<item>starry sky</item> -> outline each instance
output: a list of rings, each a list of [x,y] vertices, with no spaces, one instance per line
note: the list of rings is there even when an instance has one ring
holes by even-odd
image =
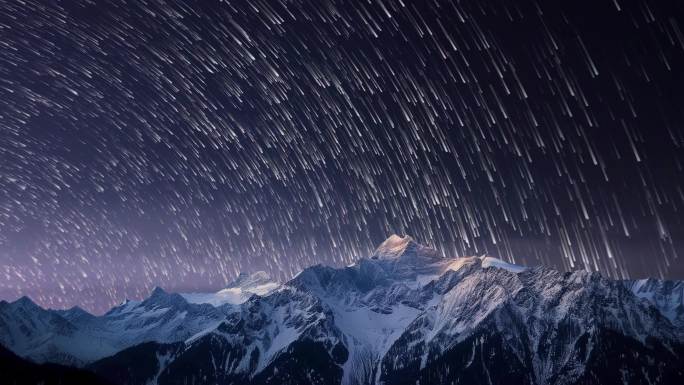
[[[450,256],[487,254],[521,264],[596,271],[614,278],[641,277],[684,278],[684,189],[684,5],[681,1],[381,0],[92,0],[0,0],[0,298],[10,300],[26,294],[42,305],[57,308],[79,305],[97,314],[127,298],[142,298],[156,285],[172,291],[218,290],[242,271],[266,270],[281,281],[314,263],[344,266],[368,254],[391,233],[408,234]]]

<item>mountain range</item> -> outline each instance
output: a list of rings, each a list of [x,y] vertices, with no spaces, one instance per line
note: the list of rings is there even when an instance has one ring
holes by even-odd
[[[127,301],[98,317],[76,307],[68,310],[45,310],[25,297],[11,303],[0,301],[0,344],[34,365],[48,363],[75,366],[114,384],[497,384],[684,384],[684,282],[653,279],[614,280],[586,271],[561,272],[545,267],[521,267],[490,257],[443,258],[435,249],[418,244],[410,237],[392,235],[370,256],[342,269],[315,264],[283,284],[272,281],[264,272],[241,276],[218,293],[168,293],[157,287],[144,301]]]

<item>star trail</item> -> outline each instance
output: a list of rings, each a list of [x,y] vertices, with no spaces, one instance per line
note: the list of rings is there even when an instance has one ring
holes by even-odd
[[[158,285],[170,290],[211,290],[221,288],[241,271],[265,270],[283,281],[311,264],[346,265],[367,254],[391,233],[408,234],[449,256],[489,254],[515,263],[597,271],[614,278],[643,277],[682,278],[684,183],[684,5],[675,1],[481,1],[399,0],[99,1],[0,0],[0,299],[29,295],[43,305],[60,308],[78,305],[98,313],[126,298],[139,298]]]

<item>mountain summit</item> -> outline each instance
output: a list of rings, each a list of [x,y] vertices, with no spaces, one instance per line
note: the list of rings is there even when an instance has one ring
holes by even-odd
[[[682,282],[658,281],[616,281],[586,271],[562,272],[542,267],[522,267],[490,257],[444,258],[435,250],[417,243],[411,237],[392,235],[370,256],[342,269],[318,265],[307,268],[287,283],[276,284],[264,273],[245,274],[217,293],[176,295],[157,291],[147,300],[125,304],[100,317],[75,316],[16,303],[0,303],[0,342],[22,356],[52,362],[75,356],[80,364],[116,383],[173,385],[191,383],[256,384],[341,384],[345,385],[440,384],[460,383],[477,384],[508,383],[536,385],[684,383],[684,329],[682,323]]]
[[[380,244],[373,253],[371,259],[383,259],[387,260],[402,259],[407,260],[416,259],[428,263],[443,259],[435,249],[419,244],[410,236],[406,235],[402,237],[398,235],[393,234]]]
[[[245,302],[253,295],[264,296],[277,289],[281,285],[272,279],[266,272],[260,271],[251,274],[245,273],[240,273],[237,278],[223,289],[214,293],[185,293],[181,295],[189,302],[199,304],[204,303],[219,306],[228,304],[233,305],[237,305]]]
[[[255,289],[261,286],[273,284],[274,282],[266,272],[262,271],[258,271],[251,274],[243,272],[240,273],[236,279],[227,286],[227,288],[238,288],[248,289],[250,288]]]

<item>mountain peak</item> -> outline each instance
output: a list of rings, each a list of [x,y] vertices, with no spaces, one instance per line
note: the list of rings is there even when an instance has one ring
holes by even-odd
[[[63,311],[75,314],[90,314],[79,306],[73,306],[70,308]]]
[[[378,246],[372,256],[372,259],[403,259],[409,257],[414,257],[432,259],[441,259],[436,250],[430,247],[419,244],[410,235],[400,236],[396,234],[393,234],[389,237]]]
[[[273,281],[269,275],[269,274],[263,271],[256,271],[258,272],[251,273],[241,272],[236,279],[227,286],[227,288],[247,288],[272,283]]]
[[[373,256],[379,259],[392,259],[401,256],[408,249],[413,249],[418,245],[411,236],[406,235],[402,237],[396,234],[392,234],[378,246],[373,254]]]
[[[141,302],[144,306],[163,307],[185,307],[187,303],[186,299],[181,295],[177,293],[170,293],[166,291],[159,287],[155,287],[151,294],[148,298]],[[129,305],[124,305],[120,307],[127,310],[133,307]]]
[[[32,301],[28,296],[22,296],[22,297],[13,302],[12,304],[18,307],[27,308],[31,308],[31,309],[35,308],[39,308],[39,306]]]
[[[155,297],[162,296],[167,294],[161,287],[157,286],[155,286],[151,293],[150,297]]]
[[[82,319],[92,319],[96,317],[78,306],[74,306],[70,308],[65,310],[54,310],[54,312],[62,316],[68,320],[72,321]]]
[[[237,278],[223,289],[214,293],[183,293],[182,295],[189,303],[207,303],[217,307],[226,304],[236,305],[243,303],[249,299],[252,295],[265,296],[279,288],[280,284],[271,278],[268,273],[262,271],[258,271],[253,273],[240,273]]]
[[[485,255],[483,255],[477,258],[481,261],[481,265],[483,268],[490,267],[494,267],[502,269],[507,270],[514,273],[518,273],[526,270],[526,267],[506,262],[500,259],[492,257]]]

